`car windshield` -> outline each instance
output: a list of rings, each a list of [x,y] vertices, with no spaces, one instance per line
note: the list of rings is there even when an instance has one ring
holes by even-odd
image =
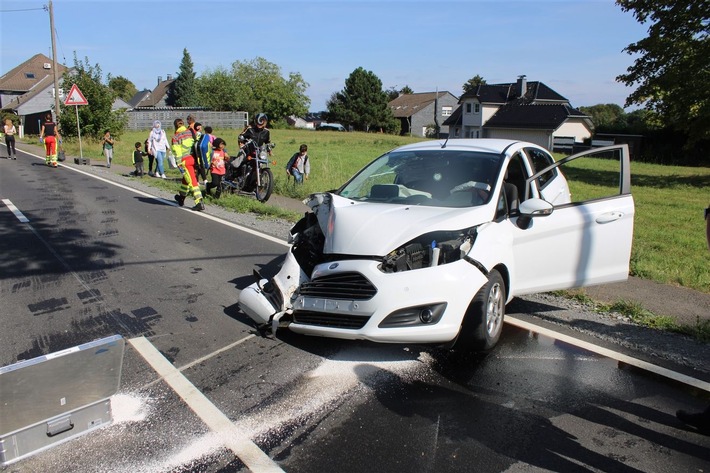
[[[488,201],[497,176],[502,158],[499,154],[462,150],[444,149],[409,151],[396,151],[388,153],[376,159],[356,175],[337,192],[339,196],[358,201],[445,207],[469,207],[483,204]]]

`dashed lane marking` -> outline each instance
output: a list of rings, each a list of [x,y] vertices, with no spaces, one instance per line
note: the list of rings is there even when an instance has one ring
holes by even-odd
[[[710,393],[710,383],[664,368],[642,360],[605,348],[596,345],[522,320],[511,316],[506,316],[505,321],[514,326],[556,339],[561,341],[618,361],[650,372],[667,378],[705,391]]]
[[[176,368],[144,337],[138,337],[127,340],[133,346],[158,374],[183,400],[213,432],[217,433],[224,445],[232,451],[252,472],[257,473],[283,472],[284,471],[255,444],[238,430],[228,417],[223,413]]]
[[[22,214],[22,212],[8,199],[3,199],[2,201],[15,216],[20,222],[24,223],[28,223],[29,219]]]

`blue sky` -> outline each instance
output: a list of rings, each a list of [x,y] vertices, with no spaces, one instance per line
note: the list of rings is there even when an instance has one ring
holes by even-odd
[[[614,80],[632,64],[634,58],[621,50],[646,36],[647,28],[610,0],[504,1],[333,0],[173,1],[155,0],[53,0],[58,61],[72,66],[74,55],[100,65],[104,75],[125,76],[140,89],[155,87],[158,76],[177,75],[184,47],[190,52],[197,74],[221,66],[229,68],[234,61],[249,61],[259,56],[279,66],[284,76],[298,71],[309,85],[310,111],[323,110],[330,95],[343,89],[346,78],[359,66],[380,77],[384,89],[410,87],[414,92],[447,91],[459,97],[464,82],[478,74],[491,83],[513,82],[523,73],[531,81],[542,81],[569,100],[576,107],[612,102],[622,106],[631,90]],[[21,0],[0,0],[0,75],[40,52],[51,57],[49,14],[41,8],[47,1]]]

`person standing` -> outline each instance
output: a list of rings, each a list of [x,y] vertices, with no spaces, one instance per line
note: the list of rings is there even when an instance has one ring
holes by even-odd
[[[7,151],[7,159],[16,159],[15,136],[14,136],[17,132],[12,120],[8,118],[9,119],[5,119],[4,128],[5,139]]]
[[[164,172],[164,161],[169,144],[168,143],[166,133],[161,127],[161,123],[159,120],[155,120],[150,134],[148,139],[149,141],[149,150],[148,152],[153,154],[155,158],[155,172],[154,177],[166,179],[166,176]]]
[[[174,120],[175,133],[172,139],[172,144],[171,148],[176,158],[180,160],[178,167],[182,175],[182,181],[179,193],[174,196],[175,201],[182,207],[188,193],[192,193],[195,200],[195,205],[192,210],[201,211],[205,209],[204,203],[202,201],[202,194],[196,177],[195,168],[195,158],[190,154],[194,143],[193,132],[186,127],[182,119],[180,118]]]
[[[215,138],[212,145],[212,150],[210,170],[211,182],[206,184],[206,193],[211,196],[211,190],[212,188],[216,189],[215,193],[215,197],[219,199],[221,195],[221,183],[226,171],[226,165],[225,160],[229,159],[229,156],[225,153],[226,142],[221,138]]]
[[[207,176],[207,172],[210,168],[212,156],[214,136],[212,135],[213,129],[209,126],[205,126],[203,132],[199,137],[196,148],[201,163],[199,176],[203,181],[206,187],[208,183]]]
[[[136,142],[134,146],[135,147],[132,158],[133,163],[135,167],[135,171],[134,175],[137,177],[143,177],[144,173],[143,164],[143,156],[147,154],[141,150],[141,146],[142,146],[140,142]]]
[[[103,153],[106,159],[107,167],[110,169],[113,155],[113,147],[115,142],[111,135],[108,129],[104,131],[103,142]]]
[[[302,144],[299,149],[299,151],[292,156],[287,164],[286,169],[287,174],[294,177],[295,183],[303,183],[304,177],[307,181],[310,173],[310,163],[307,152],[308,148],[306,144]]]
[[[60,135],[58,130],[58,126],[52,119],[52,113],[47,113],[40,132],[40,141],[44,143],[46,155],[46,165],[57,168],[57,156],[58,142],[60,139]]]

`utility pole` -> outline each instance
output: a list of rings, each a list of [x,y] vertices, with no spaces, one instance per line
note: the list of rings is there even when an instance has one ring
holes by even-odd
[[[59,124],[60,105],[59,96],[58,75],[57,68],[58,68],[55,35],[53,8],[52,0],[49,0],[48,3],[50,23],[51,33],[51,38],[53,62],[54,91],[56,120]]]

